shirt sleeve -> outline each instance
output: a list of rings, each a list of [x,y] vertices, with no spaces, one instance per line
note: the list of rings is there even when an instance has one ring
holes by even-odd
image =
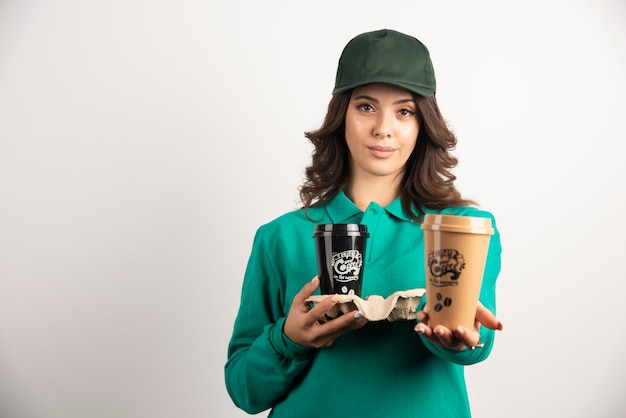
[[[283,332],[283,326],[286,316],[282,303],[284,287],[280,285],[280,278],[273,263],[272,247],[267,238],[270,234],[262,226],[256,233],[244,278],[239,309],[228,349],[228,356],[225,368],[225,380],[227,390],[235,405],[252,415],[270,408],[291,388],[295,380],[311,361],[313,354],[313,349],[301,346],[290,340]]]
[[[489,212],[473,210],[475,211],[468,213],[462,215],[486,217],[491,219],[492,225],[494,232],[490,239],[484,274],[479,299],[483,305],[493,313],[496,314],[496,281],[501,269],[501,254],[502,250],[501,245],[500,235],[496,225],[494,216]],[[421,338],[425,345],[437,356],[455,363],[465,365],[475,364],[484,360],[488,357],[493,347],[495,336],[495,331],[482,327],[480,328],[481,342],[485,344],[481,349],[460,351],[451,350],[443,348],[425,338]],[[425,294],[417,309],[420,310],[424,307],[426,300]]]

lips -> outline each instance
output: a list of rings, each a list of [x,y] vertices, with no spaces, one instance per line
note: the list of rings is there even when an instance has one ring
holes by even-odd
[[[381,158],[382,159],[391,157],[395,151],[395,149],[391,147],[379,146],[370,146],[368,148],[373,156],[377,158]]]

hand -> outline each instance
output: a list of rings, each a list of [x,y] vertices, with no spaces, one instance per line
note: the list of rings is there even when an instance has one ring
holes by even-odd
[[[417,313],[417,318],[420,322],[413,328],[423,337],[444,348],[461,351],[467,348],[472,349],[482,347],[480,340],[480,335],[479,330],[481,325],[493,330],[503,330],[503,325],[482,303],[478,302],[475,319],[474,326],[471,330],[461,326],[451,330],[442,325],[438,325],[431,329],[428,325],[428,314],[425,309]]]
[[[319,286],[319,280],[316,276],[312,281],[306,284],[294,298],[290,311],[284,323],[284,333],[293,341],[303,346],[317,348],[330,347],[337,338],[347,332],[360,328],[368,322],[363,316],[362,312],[354,310],[322,324],[317,321],[337,303],[338,297],[334,295],[326,298],[312,308],[305,300],[311,296]]]

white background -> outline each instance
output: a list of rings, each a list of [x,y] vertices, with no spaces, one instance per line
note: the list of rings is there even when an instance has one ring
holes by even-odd
[[[297,191],[311,149],[302,133],[320,126],[329,99],[339,54],[347,41],[358,33],[387,27],[415,35],[430,48],[438,81],[438,98],[442,111],[459,138],[458,188],[496,215],[503,239],[503,268],[498,287],[499,315],[505,326],[488,361],[466,368],[475,417],[621,417],[626,414],[624,341],[624,274],[626,189],[624,159],[626,100],[626,5],[619,0],[559,1],[312,1],[113,0],[105,2],[77,0],[1,0],[0,7],[0,418],[191,418],[247,416],[229,400],[223,382],[223,368],[245,266],[256,227],[298,206]]]

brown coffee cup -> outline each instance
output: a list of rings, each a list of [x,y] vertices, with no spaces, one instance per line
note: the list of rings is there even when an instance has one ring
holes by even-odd
[[[472,330],[474,323],[477,304],[482,282],[490,238],[494,231],[489,218],[435,214],[426,214],[421,227],[424,232],[426,285],[426,306],[429,318],[428,324],[431,328],[441,324],[452,330],[460,325]]]

